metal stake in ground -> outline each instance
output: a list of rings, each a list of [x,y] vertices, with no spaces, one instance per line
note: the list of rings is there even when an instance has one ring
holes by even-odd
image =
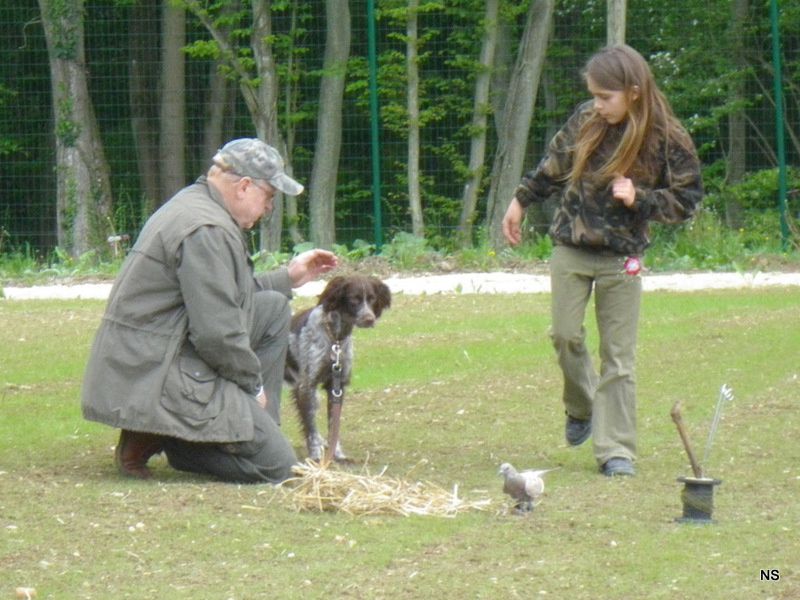
[[[723,405],[726,401],[730,402],[734,399],[733,390],[726,385],[728,384],[724,384],[721,388],[714,415],[709,432],[704,453],[702,465],[707,465],[708,458],[712,444],[716,434],[720,419]]]

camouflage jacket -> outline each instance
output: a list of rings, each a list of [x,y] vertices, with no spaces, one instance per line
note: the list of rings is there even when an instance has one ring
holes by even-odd
[[[558,195],[559,201],[549,231],[555,244],[584,248],[605,254],[624,255],[641,255],[649,244],[649,220],[675,225],[691,218],[703,196],[699,162],[693,147],[688,150],[678,143],[663,144],[656,173],[630,175],[636,188],[636,199],[632,208],[626,208],[623,203],[613,198],[610,184],[596,184],[590,173],[598,168],[610,157],[620,140],[624,126],[611,127],[606,137],[587,165],[587,172],[576,185],[571,185],[564,178],[572,166],[574,142],[581,124],[591,113],[592,105],[589,101],[581,105],[551,141],[546,154],[535,169],[525,174],[514,195],[523,207]]]

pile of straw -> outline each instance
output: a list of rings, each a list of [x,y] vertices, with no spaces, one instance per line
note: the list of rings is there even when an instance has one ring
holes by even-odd
[[[417,515],[454,517],[459,513],[475,510],[486,510],[491,501],[487,499],[468,501],[458,497],[457,485],[451,493],[433,484],[418,481],[412,482],[385,476],[385,468],[377,475],[368,474],[365,466],[361,475],[340,470],[333,464],[318,464],[310,460],[293,468],[297,476],[284,482],[281,487],[286,490],[289,498],[298,512],[343,512],[350,515]]]

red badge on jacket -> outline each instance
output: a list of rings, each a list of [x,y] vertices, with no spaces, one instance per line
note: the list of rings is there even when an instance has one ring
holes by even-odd
[[[638,257],[632,256],[626,258],[624,265],[624,270],[627,275],[635,276],[640,274],[642,269],[642,262]]]

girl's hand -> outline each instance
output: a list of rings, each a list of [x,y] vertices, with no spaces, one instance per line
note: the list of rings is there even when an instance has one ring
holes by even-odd
[[[525,210],[514,196],[509,206],[502,221],[502,231],[505,238],[513,247],[520,243],[522,238],[521,231],[521,225],[524,215]]]
[[[618,174],[612,181],[612,194],[614,199],[622,202],[627,208],[631,208],[635,202],[636,192],[635,187],[631,179]]]

